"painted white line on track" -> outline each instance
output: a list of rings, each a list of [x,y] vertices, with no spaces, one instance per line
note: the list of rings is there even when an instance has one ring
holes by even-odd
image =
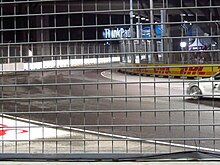
[[[7,117],[7,115],[4,115],[0,116],[0,141],[21,141],[34,140],[38,139],[55,137],[59,134],[60,135],[64,135],[68,133],[68,131],[60,130],[61,129],[50,128],[45,126],[45,127],[41,125],[32,124],[27,121],[23,120],[17,120],[17,118],[15,117]]]
[[[106,70],[106,71],[101,72],[101,76],[106,78],[108,79],[112,79],[117,81],[126,82],[132,82],[139,83],[140,81],[144,83],[141,85],[152,86],[164,87],[166,88],[170,85],[174,88],[180,89],[183,88],[183,83],[185,84],[184,87],[185,86],[189,83],[184,81],[183,79],[171,79],[155,77],[143,77],[131,75],[126,75],[126,79],[124,74],[116,73],[114,71],[113,75],[110,70]],[[154,83],[155,81],[156,83],[156,84]],[[174,81],[176,82],[173,82]]]
[[[161,141],[150,140],[146,140],[139,138],[127,136],[120,135],[107,133],[99,132],[88,130],[78,128],[66,127],[61,127],[64,129],[80,132],[85,133],[110,137],[113,138],[117,138],[134,141],[141,141],[147,143],[151,143],[159,145],[163,145],[177,147],[188,149],[199,150],[220,152],[220,149],[215,149],[203,147],[199,147],[190,145],[186,145],[174,143],[170,143]],[[29,125],[37,126],[40,128],[39,125],[43,125],[46,127],[42,127],[39,129],[45,133],[44,135],[43,137],[40,131],[38,136],[34,136],[33,139],[40,138],[48,138],[52,136],[54,137],[64,135],[69,133],[69,131],[53,129],[53,130],[49,130],[53,128],[49,127],[62,128],[58,125],[56,125],[42,122],[31,120],[26,119],[2,114],[3,117],[10,118],[12,121],[13,119],[15,123],[18,122],[25,123]],[[30,137],[31,135],[32,134],[38,134],[35,132],[31,131],[29,135]],[[28,130],[27,127],[24,129]],[[35,124],[30,124],[30,123],[34,123]],[[46,130],[47,131],[49,132],[46,133]],[[1,137],[5,137],[5,134],[4,136]],[[26,140],[28,140],[31,138],[29,137],[30,138]],[[45,136],[46,134],[48,135],[46,136]]]

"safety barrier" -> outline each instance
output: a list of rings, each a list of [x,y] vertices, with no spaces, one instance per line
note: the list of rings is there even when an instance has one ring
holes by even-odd
[[[34,70],[52,68],[58,68],[71,67],[84,66],[89,65],[93,65],[104,64],[114,62],[118,62],[120,61],[120,57],[107,57],[103,58],[90,58],[80,59],[76,59],[54,60],[38,62],[22,63],[16,63],[2,64],[0,68],[0,72],[6,72],[23,71]]]
[[[202,64],[197,64],[193,65],[187,64],[181,65],[183,64],[134,64],[132,68],[126,69],[121,69],[120,71],[133,74],[149,75],[162,76],[184,77],[209,77],[220,70],[220,65]]]

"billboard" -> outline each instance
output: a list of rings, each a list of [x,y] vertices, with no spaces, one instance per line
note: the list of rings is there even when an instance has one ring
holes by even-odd
[[[120,27],[118,28],[113,28],[115,29],[109,28],[105,28],[102,33],[103,38],[106,39],[110,39],[125,38],[130,38],[131,36],[131,32],[130,28],[126,28],[128,29]]]
[[[141,28],[142,32],[141,31],[142,36],[141,34],[142,38],[150,38],[151,37],[150,26],[142,26],[142,30]],[[154,27],[154,31],[156,38],[161,38],[161,25],[155,25]]]

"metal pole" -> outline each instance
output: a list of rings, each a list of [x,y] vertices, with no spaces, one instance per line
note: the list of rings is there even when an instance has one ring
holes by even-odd
[[[130,45],[130,51],[133,52],[134,52],[134,42],[133,41],[134,35],[133,20],[133,0],[130,0],[130,32],[131,36]],[[131,63],[135,63],[135,54],[131,54]]]
[[[220,40],[219,36],[220,34],[219,25],[216,21],[215,23],[216,25],[217,37],[218,35],[217,42],[217,48],[219,51],[220,48],[219,43],[220,45]],[[218,53],[217,60],[219,60],[220,59],[219,52],[220,51],[216,52]]]
[[[137,0],[138,17],[138,22],[136,24],[136,35],[137,41],[136,50],[134,51],[139,52],[143,51],[142,50],[142,43],[141,45],[142,41],[141,39],[140,41],[141,37],[142,29],[141,31],[142,27],[142,25],[140,20],[141,18],[139,12],[140,7],[139,9],[140,4],[139,0]],[[141,63],[141,57],[142,59],[141,55],[142,56],[140,52],[138,55],[138,62]]]
[[[153,0],[150,0],[150,24],[151,22],[150,28],[151,40],[152,38],[151,43],[151,50],[152,54],[151,52],[152,59],[151,57],[153,64],[155,62],[154,51],[154,27],[153,26],[154,22],[153,7]]]
[[[166,17],[166,11],[165,10],[161,10],[161,52],[162,60],[165,64],[168,60],[164,57],[164,52],[163,54],[164,50],[164,39],[166,31],[166,28],[164,23],[166,18],[165,15]]]
[[[130,25],[131,35],[132,37],[133,29],[133,0],[130,0]]]
[[[7,62],[9,65],[10,61],[10,45],[8,43],[8,51],[7,49],[8,53],[8,62]]]

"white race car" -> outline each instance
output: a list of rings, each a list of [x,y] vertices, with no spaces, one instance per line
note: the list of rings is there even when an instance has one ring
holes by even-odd
[[[209,97],[220,98],[220,72],[217,72],[217,73],[213,75],[209,78],[205,78],[189,83],[187,87],[187,91],[186,91],[188,95],[194,99],[196,99],[204,97]]]

